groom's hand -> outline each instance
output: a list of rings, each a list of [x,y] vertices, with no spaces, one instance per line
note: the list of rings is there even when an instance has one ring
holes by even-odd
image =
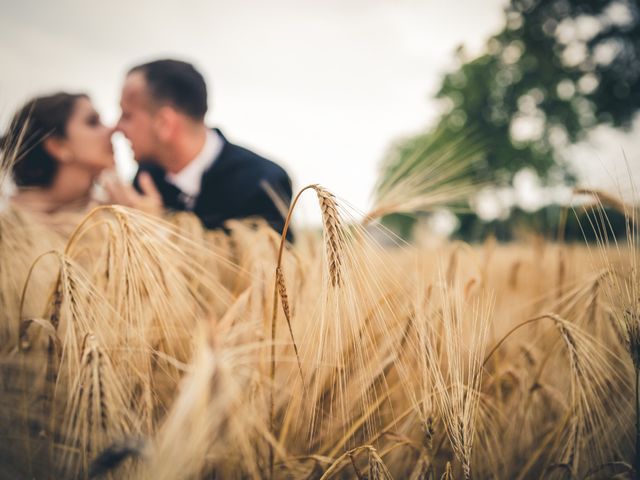
[[[161,195],[155,185],[151,176],[146,172],[141,172],[138,177],[138,180],[142,193],[140,193],[131,185],[123,182],[115,175],[106,178],[104,182],[104,186],[110,197],[112,203],[135,208],[152,215],[161,216],[164,207]]]

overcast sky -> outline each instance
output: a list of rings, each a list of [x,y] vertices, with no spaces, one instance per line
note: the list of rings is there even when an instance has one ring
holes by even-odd
[[[119,93],[125,71],[132,65],[155,58],[171,56],[192,61],[204,74],[210,89],[210,112],[208,122],[223,129],[228,138],[280,162],[290,172],[296,188],[318,182],[365,211],[381,159],[393,140],[419,131],[433,120],[438,108],[431,98],[443,73],[452,66],[454,48],[463,43],[470,52],[480,52],[487,37],[503,27],[503,0],[397,1],[353,0],[298,1],[294,0],[171,1],[14,1],[0,0],[2,15],[0,19],[0,123],[3,127],[16,107],[33,95],[60,90],[89,92],[106,122],[114,123],[119,114]],[[611,155],[620,159],[623,147],[632,158],[640,149],[638,135],[618,137],[613,147],[605,142],[605,154],[591,146],[584,150],[594,178],[602,177],[601,168]],[[117,143],[119,170],[126,176],[135,168],[123,141]]]

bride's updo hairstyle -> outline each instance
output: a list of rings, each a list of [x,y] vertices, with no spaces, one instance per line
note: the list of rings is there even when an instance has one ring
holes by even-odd
[[[49,187],[53,183],[58,167],[58,161],[45,149],[43,141],[49,137],[66,138],[66,127],[71,116],[76,102],[81,98],[89,98],[84,94],[72,94],[61,92],[52,95],[37,97],[28,101],[14,116],[5,135],[0,138],[0,149],[5,162],[8,158],[16,159],[12,166],[13,177],[17,186],[24,187]]]

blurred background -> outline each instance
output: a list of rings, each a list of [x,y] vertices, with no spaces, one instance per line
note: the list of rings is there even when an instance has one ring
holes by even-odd
[[[58,2],[2,0],[0,56],[4,72],[0,76],[0,125],[4,130],[13,111],[34,95],[60,90],[89,92],[107,124],[114,124],[119,115],[119,92],[126,71],[135,64],[161,57],[176,57],[193,62],[204,74],[210,89],[208,124],[219,126],[229,139],[281,163],[291,174],[296,189],[310,183],[320,183],[362,212],[370,210],[380,186],[404,162],[428,162],[434,146],[470,144],[475,158],[464,174],[483,185],[473,196],[470,209],[432,208],[428,214],[395,214],[385,222],[404,237],[411,237],[418,225],[471,240],[493,234],[502,239],[513,239],[523,224],[553,234],[562,215],[562,207],[572,202],[571,186],[576,184],[606,190],[630,203],[638,202],[632,186],[640,184],[640,11],[636,0],[579,1],[575,0],[333,1],[162,1]],[[115,136],[118,171],[129,179],[136,169],[125,139]],[[318,212],[308,211],[300,221],[319,222]],[[578,226],[568,227],[567,235],[581,235]]]

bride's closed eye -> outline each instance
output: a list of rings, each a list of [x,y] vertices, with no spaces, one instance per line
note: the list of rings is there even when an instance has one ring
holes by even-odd
[[[94,127],[99,126],[101,125],[101,121],[99,115],[96,113],[93,114],[87,117],[85,121],[88,126]]]

